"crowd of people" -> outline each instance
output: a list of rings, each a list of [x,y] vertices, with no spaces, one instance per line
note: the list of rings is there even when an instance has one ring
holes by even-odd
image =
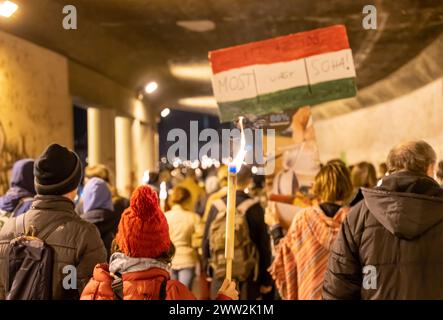
[[[8,192],[0,198],[0,299],[71,299],[94,300],[141,299],[166,300],[197,299],[246,300],[377,299],[443,299],[443,278],[439,270],[443,260],[439,251],[443,243],[443,166],[432,147],[424,141],[411,141],[395,146],[377,170],[373,164],[366,162],[350,165],[339,159],[333,159],[322,165],[310,189],[304,207],[297,210],[289,228],[283,227],[275,202],[269,200],[272,190],[265,177],[253,175],[249,166],[243,166],[237,175],[235,236],[232,280],[225,279],[226,269],[225,250],[227,195],[227,167],[223,166],[208,169],[166,168],[159,172],[151,172],[146,183],[135,187],[129,200],[120,195],[112,184],[111,173],[104,165],[87,166],[84,171],[77,153],[53,143],[36,160],[24,159],[17,161],[13,168]],[[166,203],[161,207],[159,196],[161,183],[165,183],[168,190]],[[69,266],[75,267],[75,276],[69,272]]]

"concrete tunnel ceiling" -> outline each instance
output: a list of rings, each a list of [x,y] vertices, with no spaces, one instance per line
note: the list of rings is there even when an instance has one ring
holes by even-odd
[[[357,71],[357,86],[360,91],[370,87],[389,76],[413,60],[443,32],[443,1],[436,0],[374,1],[378,11],[378,30],[366,30],[362,28],[362,8],[369,2],[365,0],[274,0],[270,1],[246,0],[149,0],[109,0],[103,1],[81,0],[15,0],[20,6],[20,13],[14,23],[0,21],[0,28],[67,56],[72,61],[95,71],[134,92],[153,79],[159,83],[160,89],[147,103],[157,108],[168,107],[180,107],[179,99],[213,95],[208,75],[207,53],[211,50],[241,44],[335,24],[346,24]],[[68,31],[61,28],[61,8],[69,3],[78,8],[78,31]],[[195,106],[194,110],[212,111],[208,108]],[[334,112],[328,112],[327,117],[334,116]]]

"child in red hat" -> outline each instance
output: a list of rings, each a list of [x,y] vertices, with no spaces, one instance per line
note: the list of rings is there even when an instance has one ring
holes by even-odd
[[[156,192],[148,186],[140,186],[134,192],[131,198],[130,207],[122,214],[114,244],[114,248],[109,264],[100,264],[95,267],[93,277],[86,286],[81,296],[81,300],[112,300],[116,299],[133,300],[192,300],[196,299],[192,292],[184,285],[177,281],[170,279],[170,266],[175,249],[169,238],[169,229],[166,218],[160,208]],[[235,283],[226,279],[220,289],[217,299],[224,300],[238,300],[238,293],[235,288]]]

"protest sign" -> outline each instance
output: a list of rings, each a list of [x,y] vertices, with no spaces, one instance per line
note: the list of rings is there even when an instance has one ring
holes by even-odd
[[[209,54],[213,75],[212,82],[214,94],[219,107],[220,119],[224,122],[236,120],[238,116],[252,117],[294,109],[306,105],[311,105],[326,101],[355,96],[356,92],[355,81],[355,71],[352,55],[344,25],[337,25],[331,27],[323,28],[243,45],[212,51]]]

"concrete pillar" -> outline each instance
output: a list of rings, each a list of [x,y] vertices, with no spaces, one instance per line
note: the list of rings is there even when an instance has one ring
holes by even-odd
[[[156,151],[155,138],[153,129],[151,125],[141,122],[137,120],[134,120],[132,128],[134,149],[133,166],[136,177],[136,183],[141,185],[144,172],[148,170],[152,171],[156,169]]]
[[[137,186],[141,184],[144,171],[150,170],[148,162],[149,154],[150,153],[148,149],[146,124],[145,125],[138,120],[134,120],[133,123],[132,130],[134,146],[134,151],[133,164]]]
[[[150,127],[149,125],[150,134],[149,139],[150,147],[153,151],[151,161],[152,169],[158,171],[159,169],[159,145],[158,126],[159,116],[153,108],[150,108],[149,111]]]
[[[111,183],[114,183],[115,171],[115,129],[114,120],[115,114],[113,110],[108,109],[88,108],[87,113],[88,139],[88,164],[90,165],[103,164],[107,166],[111,173]]]
[[[115,152],[116,162],[116,185],[117,189],[121,195],[129,198],[134,187],[133,183],[134,175],[133,164],[132,160],[133,156],[132,149],[133,151],[132,140],[132,120],[125,117],[115,117],[115,146],[116,154]],[[137,149],[137,144],[135,144],[135,149]]]
[[[159,141],[158,128],[157,123],[154,123],[152,127],[151,126],[152,130],[153,134],[152,133],[153,138],[154,154],[154,166],[157,171],[160,169],[159,166]]]
[[[157,170],[157,167],[156,167],[158,160],[156,157],[157,153],[157,146],[155,142],[155,136],[156,132],[155,132],[152,124],[146,126],[148,135],[147,136],[147,142],[148,148],[150,151],[149,164],[150,170],[154,170],[153,171]]]

